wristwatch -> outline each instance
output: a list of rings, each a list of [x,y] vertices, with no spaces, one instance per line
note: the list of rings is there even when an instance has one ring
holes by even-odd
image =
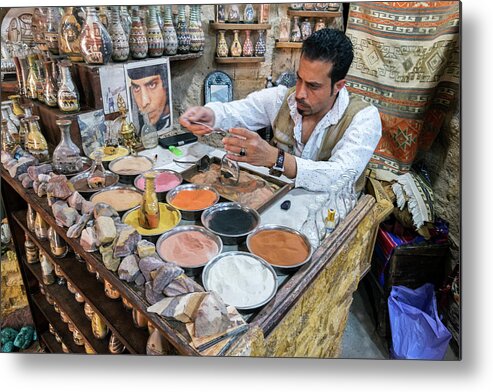
[[[269,174],[274,176],[279,177],[283,174],[284,170],[284,166],[285,154],[284,150],[280,149],[278,149],[278,156],[275,165],[269,170]]]

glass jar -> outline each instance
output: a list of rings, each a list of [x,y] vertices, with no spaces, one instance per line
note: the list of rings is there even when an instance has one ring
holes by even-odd
[[[189,22],[190,44],[190,52],[198,52],[203,49],[202,40],[202,26],[199,15],[198,16],[199,9],[197,5],[190,5],[190,18]]]
[[[315,32],[319,30],[324,29],[326,26],[325,22],[323,18],[318,18],[315,24],[314,29]]]
[[[303,22],[301,24],[301,28],[300,26],[302,39],[303,41],[306,40],[312,33],[312,29],[311,24],[308,18],[304,18]]]
[[[239,23],[240,21],[240,15],[239,6],[236,4],[231,4],[230,6],[229,4],[228,18],[228,22],[231,23]]]
[[[4,116],[1,121],[1,144],[2,150],[8,152],[12,153],[14,152],[17,145],[17,144],[13,136],[8,128],[8,122],[7,120]]]
[[[68,252],[68,247],[66,243],[55,230],[51,227],[48,230],[48,237],[50,245],[50,250],[54,257],[61,258],[65,257]]]
[[[159,226],[160,216],[160,207],[155,190],[155,186],[154,182],[157,172],[150,171],[143,174],[145,181],[145,188],[142,200],[138,218],[139,224],[142,228],[147,229],[154,229]]]
[[[54,283],[55,283],[55,277],[53,269],[53,266],[44,252],[40,250],[39,253],[39,260],[41,264],[42,277],[42,281],[44,285],[50,285]]]
[[[87,183],[89,188],[93,189],[104,188],[106,181],[105,170],[102,161],[103,157],[103,153],[97,149],[94,154],[94,159],[87,179]]]
[[[14,115],[18,117],[21,115],[25,115],[25,113],[21,106],[20,107],[19,101],[21,97],[20,95],[11,95],[7,98],[11,101],[12,105],[12,110]]]
[[[26,137],[26,150],[35,157],[41,162],[47,161],[49,159],[48,146],[47,142],[45,138],[41,132],[38,122],[40,116],[32,116],[25,119],[29,124],[29,132]]]
[[[37,99],[37,93],[38,73],[36,59],[36,55],[30,55],[26,58],[28,59],[29,69],[27,78],[26,83],[27,83],[26,88],[26,94],[28,98],[33,99]]]
[[[314,251],[317,249],[320,244],[320,234],[319,229],[317,225],[317,215],[318,207],[314,204],[310,204],[308,207],[308,213],[307,217],[300,230],[308,239]]]
[[[140,134],[141,143],[145,149],[152,149],[158,145],[158,134],[155,126],[150,123],[148,113],[142,113],[143,119],[144,119],[144,123],[142,126]]]
[[[130,15],[126,6],[120,6],[120,19],[122,27],[126,35],[127,41],[128,42],[132,20]]]
[[[59,49],[62,54],[66,54],[69,60],[73,62],[80,62],[84,61],[81,52],[80,41],[80,37],[84,20],[82,16],[82,7],[65,7],[65,12],[60,22]]]
[[[80,172],[83,166],[82,160],[79,147],[73,143],[70,134],[70,128],[73,120],[64,119],[60,119],[55,121],[60,130],[61,138],[59,143],[55,149],[52,156],[52,164],[55,172],[59,174],[74,174]]]
[[[337,192],[336,197],[336,205],[337,211],[339,214],[339,223],[340,223],[344,220],[347,215],[346,205],[345,200],[344,186],[344,182],[340,180],[336,181]]]
[[[87,64],[107,64],[111,57],[113,47],[111,38],[107,30],[97,15],[95,7],[86,7],[86,18],[82,28],[80,39],[82,56]]]
[[[61,61],[59,64],[61,76],[61,82],[59,86],[58,95],[57,97],[58,101],[58,105],[61,110],[65,112],[76,112],[80,110],[79,95],[78,90],[72,79],[70,68],[72,64],[68,61]]]
[[[38,248],[26,233],[25,237],[25,241],[24,244],[25,248],[26,258],[27,263],[32,264],[34,264],[39,262],[39,250]]]
[[[266,50],[265,31],[266,30],[259,30],[258,33],[258,37],[257,41],[255,45],[255,56],[257,57],[261,57],[265,55]]]
[[[290,19],[287,17],[282,17],[280,22],[279,31],[279,42],[287,42],[290,40],[291,24]]]
[[[44,61],[45,72],[45,76],[44,95],[44,100],[47,105],[51,107],[56,107],[58,104],[58,90],[57,85],[53,77],[52,73],[52,69],[53,61]]]
[[[44,38],[49,51],[55,55],[59,55],[59,13],[56,7],[48,7],[47,17],[44,34]]]
[[[28,202],[27,207],[26,217],[27,227],[29,231],[34,232],[35,228],[35,225],[36,213],[32,208],[30,204]]]
[[[260,4],[259,21],[261,24],[269,23],[270,4]]]
[[[98,339],[104,339],[107,335],[109,331],[109,330],[107,326],[99,315],[100,314],[94,313],[91,319],[91,324],[93,335]]]

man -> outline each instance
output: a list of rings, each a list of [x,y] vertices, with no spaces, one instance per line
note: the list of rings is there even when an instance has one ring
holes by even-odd
[[[139,68],[128,69],[128,75],[131,80],[131,91],[139,112],[139,122],[142,126],[144,122],[143,116],[147,113],[150,122],[159,131],[170,126],[170,112],[167,88],[167,76],[164,65],[159,65],[147,66]]]
[[[289,89],[284,86],[266,89],[251,94],[245,99],[227,103],[209,103],[204,107],[191,107],[180,118],[178,122],[195,134],[202,135],[209,133],[208,128],[192,123],[198,121],[213,126],[228,129],[233,136],[223,138],[223,143],[230,159],[270,168],[271,175],[283,174],[295,180],[295,185],[313,191],[324,191],[349,169],[355,169],[359,177],[356,190],[362,190],[364,183],[364,171],[381,136],[381,121],[376,108],[357,97],[350,97],[345,86],[345,77],[353,59],[352,44],[342,31],[331,29],[322,29],[311,35],[303,44],[295,88]],[[265,141],[254,131],[271,125],[273,132],[272,145]]]

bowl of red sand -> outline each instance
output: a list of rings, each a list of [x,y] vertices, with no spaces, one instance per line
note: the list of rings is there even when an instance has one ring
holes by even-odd
[[[183,226],[179,226],[161,235],[156,244],[156,250],[159,256],[165,261],[174,263],[183,268],[188,275],[196,275],[200,274],[205,264],[210,260],[222,252],[223,244],[219,236],[212,233],[203,227],[195,225],[187,225]]]
[[[181,175],[173,170],[163,169],[154,169],[153,171],[157,173],[157,175],[154,181],[155,189],[156,194],[159,202],[166,202],[166,194],[172,189],[179,185],[181,185],[183,180]],[[134,183],[135,187],[143,192],[145,189],[145,179],[142,173],[135,178]]]
[[[219,199],[219,194],[213,187],[205,185],[193,184],[182,184],[169,191],[166,196],[166,202],[180,211],[184,220],[195,221],[199,221],[203,211],[216,204]]]

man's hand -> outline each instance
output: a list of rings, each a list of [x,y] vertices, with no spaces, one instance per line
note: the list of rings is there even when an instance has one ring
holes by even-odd
[[[195,135],[202,136],[210,133],[210,129],[201,125],[193,124],[193,122],[201,122],[210,126],[213,127],[215,123],[215,117],[214,113],[211,109],[201,106],[196,106],[188,109],[180,116],[179,121],[180,124]]]
[[[277,148],[271,146],[268,142],[264,140],[256,133],[243,128],[232,128],[228,131],[234,136],[230,137],[226,137],[222,140],[225,148],[228,153],[227,156],[232,160],[243,162],[258,166],[273,167],[277,159],[278,152]]]

